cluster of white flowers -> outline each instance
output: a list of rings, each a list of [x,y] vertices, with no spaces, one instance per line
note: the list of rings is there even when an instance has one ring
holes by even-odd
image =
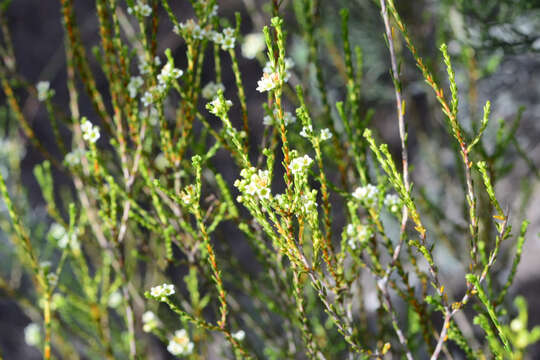
[[[240,174],[243,179],[237,179],[234,184],[241,192],[244,192],[252,196],[257,196],[264,199],[269,199],[271,195],[270,184],[271,186],[271,181],[269,171],[265,170],[258,170],[252,167],[248,169],[242,169]]]
[[[235,31],[234,29],[228,27],[224,29],[222,33],[219,33],[214,31],[210,33],[211,40],[213,41],[217,44],[221,45],[222,50],[225,50],[234,49],[235,43],[236,42]]]
[[[162,69],[160,74],[158,74],[157,78],[160,85],[165,86],[176,79],[177,79],[183,75],[183,71],[181,69],[175,68],[174,68],[172,63],[168,61]]]
[[[186,38],[193,38],[199,40],[207,39],[221,46],[222,50],[234,49],[236,38],[234,29],[228,27],[223,29],[222,32],[215,31],[201,27],[194,19],[190,19],[185,22],[178,25],[173,28],[173,32]]]
[[[264,92],[269,91],[273,89],[280,84],[289,80],[290,76],[289,70],[294,66],[294,62],[289,58],[285,58],[285,73],[281,75],[273,62],[267,62],[263,70],[263,76],[258,82],[257,90],[260,92]]]
[[[82,136],[85,141],[89,141],[90,143],[94,143],[100,138],[100,134],[99,127],[94,125],[89,121],[85,118],[83,117],[81,121],[81,125],[80,125],[82,133]]]
[[[250,59],[254,59],[260,52],[264,50],[266,46],[264,36],[262,33],[252,33],[244,36],[244,42],[241,47],[242,55],[246,58]]]
[[[398,213],[400,209],[401,203],[401,201],[398,195],[394,194],[387,194],[384,200],[384,205],[388,208],[390,212],[394,213]]]
[[[200,26],[197,22],[192,19],[188,19],[187,21],[178,25],[173,28],[173,32],[179,35],[186,37],[192,37],[196,39],[202,40],[204,38],[208,36],[208,31]]]
[[[363,186],[356,188],[352,195],[354,198],[362,202],[366,205],[368,206],[372,206],[375,202],[377,200],[378,192],[379,192],[376,186],[369,184],[365,185],[367,186]]]
[[[304,126],[301,130],[299,134],[299,135],[303,137],[308,138],[313,134],[313,129],[312,125],[307,125],[309,126]]]
[[[269,126],[274,124],[278,124],[279,122],[277,121],[279,117],[279,110],[274,108],[273,112],[273,116],[267,115],[264,116],[263,120],[263,124]],[[285,125],[286,126],[287,126],[296,122],[296,118],[291,112],[285,111],[283,114],[283,118]]]
[[[321,130],[320,137],[321,141],[325,141],[330,139],[332,138],[332,134],[330,130],[331,129],[325,128]]]
[[[128,12],[129,14],[133,14],[137,16],[147,17],[151,15],[152,11],[152,8],[147,4],[140,0],[138,0],[136,4],[132,7],[128,7]]]
[[[163,284],[151,288],[150,292],[150,296],[157,300],[163,301],[163,299],[171,295],[175,294],[175,290],[174,285],[170,284]]]
[[[346,228],[345,232],[348,238],[347,243],[352,250],[357,249],[358,242],[363,243],[367,241],[372,235],[372,230],[367,226],[362,224],[355,226],[352,224],[348,224]]]
[[[41,330],[39,325],[35,323],[31,323],[25,327],[24,332],[24,338],[26,343],[30,346],[39,346],[39,345],[41,341]]]
[[[36,88],[38,96],[38,100],[40,101],[44,101],[54,94],[54,92],[50,87],[50,83],[47,81],[41,81],[36,84]]]
[[[145,332],[150,332],[159,326],[160,322],[156,315],[151,311],[147,311],[142,314],[143,330]]]
[[[167,349],[170,353],[176,356],[183,356],[191,354],[195,345],[190,340],[187,332],[184,328],[180,330],[176,330],[173,337],[171,337],[168,344]]]
[[[141,76],[135,76],[130,78],[130,80],[127,88],[130,95],[130,98],[135,98],[138,92],[138,89],[142,86],[144,82]]]
[[[233,105],[232,101],[224,99],[222,96],[216,96],[211,102],[206,105],[207,109],[213,114],[219,117],[221,117],[225,115]]]
[[[149,107],[151,105],[166,94],[168,88],[172,81],[177,79],[184,74],[181,69],[174,68],[172,62],[167,62],[162,69],[160,73],[157,77],[158,81],[158,84],[149,89],[145,92],[141,98],[142,103],[145,107]]]
[[[292,160],[289,165],[289,168],[293,174],[300,174],[304,173],[306,169],[310,166],[313,161],[312,158],[307,155],[305,155],[301,157],[298,157]]]
[[[141,56],[140,58],[139,56],[139,62],[138,66],[139,72],[142,75],[148,74],[150,73],[152,68],[151,64],[148,63],[145,58]],[[155,56],[153,60],[154,66],[157,67],[161,65],[161,59],[157,56]]]
[[[219,90],[224,91],[225,89],[223,84],[219,83],[215,83],[211,81],[204,86],[201,92],[201,95],[206,99],[213,99],[217,94]]]

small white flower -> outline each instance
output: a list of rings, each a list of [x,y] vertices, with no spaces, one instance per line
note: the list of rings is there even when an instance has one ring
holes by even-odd
[[[191,354],[193,350],[194,344],[190,340],[186,330],[182,328],[181,330],[177,330],[172,338],[170,338],[169,343],[167,349],[170,353],[176,356],[183,356]]]
[[[226,37],[234,37],[235,33],[235,30],[229,27],[223,29],[223,35]]]
[[[59,239],[57,244],[60,249],[65,249],[69,244],[69,237],[67,233],[64,236]]]
[[[192,34],[193,38],[200,40],[202,40],[205,36],[206,38],[207,33],[206,29],[202,28],[197,24],[197,26],[193,28]]]
[[[140,13],[143,17],[147,17],[151,15],[152,10],[150,6],[146,4],[141,4],[140,7]]]
[[[112,308],[116,308],[121,305],[122,301],[123,300],[122,295],[119,291],[114,291],[109,297],[108,302],[108,306]]]
[[[352,194],[353,197],[363,202],[368,206],[372,206],[375,202],[377,198],[379,190],[375,186],[371,184],[367,184],[366,186],[362,186],[355,189],[355,190]]]
[[[225,50],[234,49],[235,43],[235,37],[231,37],[225,36],[222,42],[221,41],[221,46],[222,50]]]
[[[262,33],[252,33],[245,36],[244,39],[241,50],[244,57],[250,59],[254,59],[260,52],[264,50],[266,46],[264,36]]]
[[[292,160],[289,165],[289,168],[293,174],[300,174],[304,172],[311,164],[314,161],[307,155],[302,156],[304,157],[298,157]]]
[[[24,330],[24,334],[25,342],[30,346],[39,346],[39,345],[41,341],[41,329],[39,325],[35,323],[30,323],[30,324],[26,326]]]
[[[330,130],[327,128],[321,130],[320,137],[321,140],[324,141],[328,140],[332,138],[332,134]]]
[[[208,82],[203,88],[201,92],[201,95],[206,99],[213,99],[217,94],[219,90],[225,91],[224,85],[220,83]]]
[[[384,205],[388,208],[390,212],[394,213],[398,213],[400,208],[401,202],[401,201],[398,195],[394,194],[387,194],[384,200]]]
[[[256,194],[258,189],[255,183],[253,182],[249,182],[245,187],[245,192],[250,195],[254,195]]]
[[[51,96],[50,83],[47,81],[41,81],[36,84],[36,87],[38,95],[38,100],[40,101],[44,101]]]
[[[52,287],[56,286],[58,279],[58,275],[57,277],[56,273],[48,273],[46,277],[47,283]]]
[[[228,100],[223,100],[222,96],[216,96],[211,102],[207,104],[207,109],[213,114],[219,117],[224,116],[232,106],[233,105],[232,101]]]
[[[269,187],[270,187],[270,180],[269,171],[265,170],[258,170],[258,172],[253,174],[250,180],[251,180],[250,185],[254,187],[256,193],[260,198],[269,199],[271,194]]]
[[[518,318],[516,318],[512,320],[510,324],[510,329],[511,327],[512,331],[516,332],[516,333],[521,331],[524,329],[524,325],[522,321]]]
[[[82,133],[91,131],[92,127],[93,126],[91,122],[87,121],[86,118],[83,118],[80,126]]]
[[[164,284],[162,285],[163,289],[163,293],[164,291],[165,296],[169,296],[174,294],[175,292],[175,290],[174,285],[170,284]]]
[[[156,318],[155,314],[151,311],[145,311],[147,312],[143,313],[142,318],[143,323],[147,323],[156,320]]]
[[[131,77],[131,78],[128,84],[128,91],[130,95],[130,98],[135,98],[137,94],[138,90],[143,84],[144,83],[142,77],[138,76],[134,76],[136,77]]]
[[[145,107],[147,107],[154,103],[154,97],[151,91],[146,91],[143,95],[141,99],[142,102]]]
[[[83,136],[84,139],[92,143],[95,143],[100,137],[100,135],[99,128],[95,126],[96,127],[93,127],[91,131],[88,135],[89,136],[85,137]]]
[[[272,125],[274,121],[273,117],[269,115],[265,115],[263,118],[263,124],[267,126],[268,126]]]
[[[167,64],[162,68],[161,72],[157,77],[159,84],[166,86],[167,84],[183,75],[183,71],[180,69],[174,68],[172,63],[171,62],[167,62]]]
[[[57,240],[60,240],[66,233],[66,232],[65,228],[61,225],[57,223],[53,223],[50,228],[49,231],[49,235],[53,238]]]
[[[273,73],[268,73],[264,72],[262,78],[258,81],[256,90],[260,92],[264,92],[269,91],[273,89],[280,83],[279,74],[275,72]]]
[[[246,335],[245,332],[246,331],[240,330],[236,332],[231,334],[232,338],[238,341],[242,341],[244,340]]]
[[[301,136],[307,138],[311,136],[313,132],[312,124],[307,126],[303,127],[299,134]]]

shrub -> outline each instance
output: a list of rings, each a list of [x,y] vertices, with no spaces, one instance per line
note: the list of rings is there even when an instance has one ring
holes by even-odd
[[[517,316],[507,296],[520,262],[528,221],[516,222],[499,199],[495,185],[513,169],[508,161],[512,149],[520,149],[516,136],[520,115],[511,125],[490,123],[490,102],[485,103],[482,116],[463,113],[453,60],[445,44],[440,45],[440,59],[446,71],[430,70],[392,0],[378,1],[394,89],[395,133],[399,138],[399,150],[392,153],[378,129],[370,124],[373,112],[362,99],[363,52],[350,44],[348,9],[341,10],[341,43],[330,48],[339,73],[332,78],[324,55],[316,1],[294,0],[298,38],[308,60],[306,66],[295,66],[289,55],[287,9],[276,0],[269,3],[272,19],[262,32],[241,36],[241,15],[233,21],[221,16],[215,0],[191,1],[195,16],[182,22],[167,0],[126,0],[126,6],[116,1],[96,0],[100,44],[93,50],[108,84],[105,92],[99,87],[75,16],[74,0],[62,0],[69,109],[59,108],[48,81],[29,86],[17,73],[7,27],[3,27],[1,82],[9,112],[4,112],[45,160],[33,170],[46,204],[47,217],[32,213],[20,184],[21,139],[15,129],[6,128],[0,189],[11,221],[0,224],[14,247],[5,250],[17,254],[0,278],[2,290],[17,301],[34,322],[24,330],[27,343],[42,348],[44,358],[151,358],[158,348],[185,358],[311,358],[316,359],[405,357],[409,359],[449,357],[523,359],[527,346],[540,339],[540,328],[527,328],[527,307],[523,298],[516,298]],[[412,59],[433,95],[443,125],[434,127],[432,140],[417,130],[418,151],[411,157],[408,133],[409,116],[400,66]],[[56,142],[55,148],[45,145],[20,106],[20,96],[26,92],[44,104]],[[164,23],[182,40],[184,52],[158,52],[157,30]],[[258,84],[248,84],[239,63],[240,43],[243,55],[266,64]],[[20,267],[32,281],[32,292],[11,281]],[[266,98],[258,114],[246,100],[255,89]],[[89,99],[95,110],[84,115],[80,108],[81,99]],[[222,78],[234,75],[234,86],[224,86]],[[69,185],[60,183],[56,174],[69,177]],[[464,276],[450,279],[458,267]],[[438,176],[425,176],[425,166]],[[436,196],[448,189],[450,196]]]

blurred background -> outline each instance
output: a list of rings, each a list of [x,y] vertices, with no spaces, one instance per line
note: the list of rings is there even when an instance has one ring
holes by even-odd
[[[497,193],[511,210],[511,220],[516,229],[523,216],[531,221],[522,260],[512,292],[522,294],[528,299],[530,326],[540,323],[540,191],[539,187],[540,143],[540,0],[418,0],[399,2],[399,10],[420,53],[436,74],[442,74],[440,44],[447,43],[457,72],[457,80],[460,91],[460,120],[468,130],[480,121],[485,100],[492,101],[492,113],[484,144],[490,151],[490,140],[496,139],[498,122],[512,124],[521,115],[516,144],[510,148],[504,166],[509,167],[508,175],[497,186]],[[350,39],[353,46],[359,46],[363,53],[362,106],[372,112],[371,126],[377,128],[394,153],[398,154],[399,146],[392,81],[390,77],[388,52],[383,35],[384,29],[379,12],[378,1],[360,0],[319,1],[317,13],[319,53],[330,104],[345,99],[342,58],[339,9],[346,6],[350,11]],[[408,51],[397,41],[397,51],[402,61],[401,74],[407,107],[406,120],[408,124],[412,179],[418,188],[424,188],[431,197],[439,199],[442,209],[452,216],[459,217],[461,209],[453,200],[461,190],[455,178],[458,170],[448,146],[450,139],[445,133],[442,116],[431,91],[423,80]],[[16,0],[5,8],[1,23],[10,31],[16,57],[16,69],[23,82],[34,84],[47,79],[56,93],[54,101],[58,107],[68,109],[64,40],[59,1]],[[0,159],[3,167],[7,157],[15,152],[21,157],[21,180],[25,194],[19,195],[32,211],[25,220],[33,226],[47,228],[48,220],[39,188],[33,174],[33,167],[44,159],[28,142],[13,144],[2,138],[0,145]],[[25,344],[23,330],[29,321],[14,301],[16,296],[0,289],[0,348],[6,359],[38,359],[39,352]],[[292,0],[284,0],[281,9],[288,35],[288,54],[295,62],[291,84],[315,88],[313,76],[310,72],[309,51],[298,22],[300,10]],[[255,90],[262,71],[261,54],[255,59],[238,44],[237,50],[247,95],[251,127],[255,139],[261,139],[264,95]],[[270,23],[270,2],[259,0],[221,0],[219,14],[234,23],[235,12],[240,12],[242,20],[241,34],[260,33],[263,26]],[[34,96],[20,92],[22,109],[38,137],[53,154],[58,153],[45,109]],[[100,44],[94,1],[78,0],[75,4],[82,37],[89,54],[92,47]],[[180,68],[185,67],[185,44],[172,31],[172,26],[164,14],[158,37],[158,54],[170,47]],[[12,274],[10,281],[17,283],[30,281],[20,275],[12,258],[15,254],[4,237],[0,237],[0,272]],[[463,285],[463,274],[441,246],[439,257],[447,273],[455,275],[444,279],[457,287]],[[234,75],[230,70],[229,57],[223,57],[223,83],[230,93],[227,98],[234,96]],[[174,11],[183,22],[193,15],[190,3],[186,1],[170,1]],[[107,94],[106,80],[96,60],[90,55],[90,61],[100,92]],[[11,120],[2,94],[0,98],[0,126],[8,129],[15,126]],[[81,112],[91,119],[95,113],[88,99],[81,97]],[[203,71],[203,85],[213,79],[212,65],[208,63],[208,70]],[[239,109],[234,108],[232,119],[239,126]],[[70,180],[57,173],[57,182],[68,184]],[[538,345],[531,358],[540,358]],[[317,92],[313,89],[313,99],[317,102]],[[229,170],[229,181],[236,176]],[[295,110],[291,102],[288,110]],[[431,166],[439,161],[439,168]]]

